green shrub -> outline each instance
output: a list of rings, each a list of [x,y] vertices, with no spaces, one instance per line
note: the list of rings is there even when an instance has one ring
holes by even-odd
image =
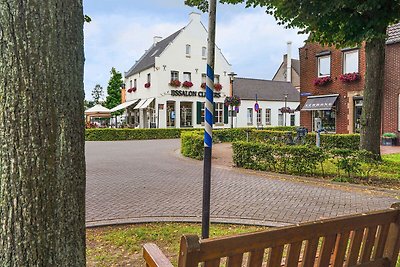
[[[181,137],[181,152],[184,156],[196,159],[201,160],[204,158],[204,139],[203,132],[197,131],[188,131],[186,132],[182,132]]]
[[[346,173],[348,178],[351,178],[353,174],[354,175],[360,172],[361,168],[361,164],[358,157],[359,153],[349,149],[334,149],[330,151],[330,152],[335,160],[335,162],[334,162],[337,167],[337,172],[338,178],[340,175],[340,170],[342,170]]]
[[[358,134],[321,134],[321,147],[327,149],[327,150],[334,149],[341,149],[358,150],[360,145],[360,135]],[[306,137],[306,143],[311,145],[315,145],[316,143],[316,134],[314,133],[309,133]]]
[[[184,129],[123,129],[101,128],[96,129],[86,129],[85,134],[85,141],[104,141],[127,140],[136,140],[159,139],[174,139],[179,138],[182,131],[188,131]]]

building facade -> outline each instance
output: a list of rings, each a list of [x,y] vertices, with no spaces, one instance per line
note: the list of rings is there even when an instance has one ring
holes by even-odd
[[[204,125],[205,82],[206,78],[207,50],[207,31],[200,19],[200,14],[191,13],[188,25],[166,38],[155,37],[153,45],[146,52],[133,66],[130,70],[125,73],[125,102],[116,109],[127,108],[127,123],[129,127],[148,128],[164,128],[173,127],[177,128],[190,127],[196,128]],[[223,55],[220,49],[216,46],[215,61],[215,89],[214,99],[215,103],[214,122],[215,128],[227,126],[228,122],[228,111],[224,104],[224,98],[230,94],[230,80],[231,66]]]
[[[292,57],[291,46],[292,42],[288,42],[287,45],[287,52],[288,53],[283,56],[283,60],[281,64],[275,74],[272,80],[275,81],[286,81],[292,83],[293,86],[299,91],[300,91],[300,60],[298,59],[293,59]]]
[[[363,91],[365,83],[365,51],[364,46],[354,48],[338,49],[314,43],[306,43],[300,50],[300,65],[301,77],[300,81],[301,93],[301,125],[315,131],[320,125],[329,132],[338,133],[357,133],[361,129],[360,121],[363,103]],[[399,73],[400,59],[400,23],[388,29],[389,36],[386,47],[385,78],[385,82],[382,115],[382,132],[392,132],[399,134],[400,123],[399,119],[400,85]]]

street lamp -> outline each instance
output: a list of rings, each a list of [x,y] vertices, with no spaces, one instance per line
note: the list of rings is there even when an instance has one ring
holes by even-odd
[[[237,74],[233,72],[231,72],[227,75],[230,77],[230,97],[233,97],[233,85],[234,79]],[[233,128],[233,105],[231,105],[230,107],[231,111],[230,109],[231,121],[231,128]]]
[[[286,119],[287,121],[286,113],[287,115],[287,102],[288,94],[286,94],[288,93],[284,94],[285,105],[284,120],[284,126],[288,125],[287,124]]]

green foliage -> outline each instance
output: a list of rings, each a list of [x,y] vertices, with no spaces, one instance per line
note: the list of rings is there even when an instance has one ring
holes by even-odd
[[[355,150],[358,150],[360,145],[360,135],[358,134],[321,134],[321,147],[322,147],[328,150],[336,148]],[[315,145],[316,141],[316,134],[314,133],[309,133],[306,137],[306,143],[311,145]]]
[[[108,83],[107,89],[107,93],[108,95],[105,102],[105,106],[109,109],[111,109],[115,107],[120,104],[121,104],[121,87],[123,83],[122,76],[123,75],[119,72],[113,67],[111,70],[111,77]],[[115,114],[122,114],[122,111],[118,111],[120,112],[115,112]]]
[[[92,93],[92,97],[94,101],[95,104],[99,104],[100,100],[104,95],[103,89],[99,84],[95,84],[97,85],[93,88]]]
[[[181,135],[181,152],[184,156],[196,159],[201,160],[204,158],[204,141],[203,132],[199,131],[189,131],[187,132],[183,132]]]
[[[384,133],[382,136],[382,137],[387,138],[395,138],[398,136],[394,133]]]
[[[106,141],[129,140],[137,140],[160,139],[174,139],[179,138],[182,131],[185,130],[177,129],[122,129],[102,128],[97,129],[86,129],[85,134],[85,141]]]
[[[355,175],[360,172],[361,166],[361,164],[358,157],[358,153],[353,151],[349,149],[334,149],[330,151],[330,152],[335,160],[335,164],[337,167],[337,172],[338,178],[340,175],[340,170],[342,170],[346,172],[348,178],[351,178],[351,174]]]

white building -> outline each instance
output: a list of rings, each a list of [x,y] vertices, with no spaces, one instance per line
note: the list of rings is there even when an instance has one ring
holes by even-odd
[[[273,81],[257,79],[241,78],[235,78],[233,88],[233,93],[241,98],[241,104],[237,117],[233,121],[234,127],[256,127],[285,126],[300,126],[300,111],[299,113],[300,98],[299,93],[293,85],[289,82]],[[257,113],[254,108],[256,101],[256,97],[259,108]]]
[[[202,83],[205,83],[205,78],[207,59],[207,31],[200,20],[201,16],[197,13],[191,13],[188,25],[164,39],[160,37],[154,37],[154,43],[125,75],[126,93],[126,102],[115,108],[112,111],[127,107],[127,122],[129,126],[142,128],[191,127],[202,127],[204,119],[205,88],[202,88]],[[231,66],[222,54],[220,49],[216,46],[215,61],[215,83],[222,86],[221,90],[215,92],[215,127],[223,127],[228,124],[227,109],[223,104],[225,97],[229,95],[230,89],[230,79],[228,75],[231,71]],[[169,85],[173,81],[182,85],[176,86]]]

